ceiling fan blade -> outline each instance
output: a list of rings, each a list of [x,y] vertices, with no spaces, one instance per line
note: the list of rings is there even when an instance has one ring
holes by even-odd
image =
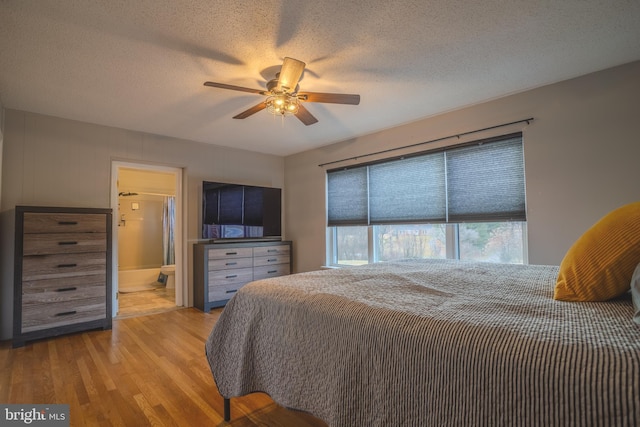
[[[248,117],[266,108],[267,106],[266,102],[262,102],[258,104],[239,114],[233,117],[235,119],[243,119]]]
[[[279,91],[294,92],[300,78],[306,65],[304,62],[291,58],[285,56],[278,78],[278,83],[275,90]]]
[[[358,105],[360,101],[360,95],[354,94],[340,94],[328,93],[306,92],[299,92],[297,95],[300,100],[308,102],[329,103],[341,104]]]
[[[203,84],[206,86],[214,87],[219,88],[246,92],[265,95],[265,93],[263,90],[257,89],[248,88],[237,86],[220,83],[212,82],[208,81]]]
[[[307,126],[311,125],[317,122],[318,122],[317,118],[312,115],[304,106],[300,105],[299,106],[298,112],[294,115]]]

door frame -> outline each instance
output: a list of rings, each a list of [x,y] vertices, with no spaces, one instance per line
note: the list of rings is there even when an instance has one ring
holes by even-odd
[[[175,177],[176,190],[175,199],[175,228],[174,232],[175,264],[175,300],[176,306],[185,306],[188,300],[187,277],[187,269],[183,267],[187,266],[187,249],[184,237],[186,235],[184,209],[186,205],[186,200],[183,183],[187,180],[183,180],[184,168],[167,166],[159,164],[112,160],[111,171],[111,191],[110,202],[113,213],[117,216],[118,208],[118,177],[120,168],[136,169],[154,172],[173,173]],[[112,225],[112,316],[116,317],[118,309],[118,218],[114,217]]]

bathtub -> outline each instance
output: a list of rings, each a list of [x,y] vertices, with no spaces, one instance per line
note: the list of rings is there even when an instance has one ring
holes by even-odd
[[[161,283],[157,282],[158,277],[160,273],[160,267],[155,268],[140,269],[124,270],[120,270],[118,273],[118,292],[133,292],[152,289],[163,286]]]

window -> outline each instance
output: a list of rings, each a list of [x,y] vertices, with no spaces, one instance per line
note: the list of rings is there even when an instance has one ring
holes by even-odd
[[[457,245],[459,249],[459,259],[488,262],[513,263],[524,263],[525,231],[525,222],[502,222],[464,223],[458,224],[458,234]]]
[[[327,172],[328,262],[334,265],[347,264],[351,265],[408,258],[450,258],[494,262],[525,263],[526,233],[526,221],[522,135],[517,133],[444,150],[429,152],[407,157]]]
[[[374,227],[374,257],[375,261],[390,261],[409,258],[446,258],[446,224],[403,224],[401,225],[383,225]]]
[[[356,226],[347,226],[345,227],[337,227],[333,228],[335,244],[335,260],[330,264],[356,265],[369,263],[369,250],[368,227]]]

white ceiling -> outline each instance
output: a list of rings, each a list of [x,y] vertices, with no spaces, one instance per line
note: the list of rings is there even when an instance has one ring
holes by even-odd
[[[248,1],[226,0],[0,0],[0,101],[3,107],[278,155],[288,155],[373,132],[487,100],[640,59],[640,0],[366,0],[304,1],[300,0]],[[264,88],[267,80],[273,78],[286,55],[308,63],[300,85],[302,91],[361,94],[360,106],[310,103],[304,105],[320,122],[307,127],[293,117],[280,120],[263,111],[241,121],[231,117],[264,100],[261,95],[204,87],[207,80],[254,88]]]

